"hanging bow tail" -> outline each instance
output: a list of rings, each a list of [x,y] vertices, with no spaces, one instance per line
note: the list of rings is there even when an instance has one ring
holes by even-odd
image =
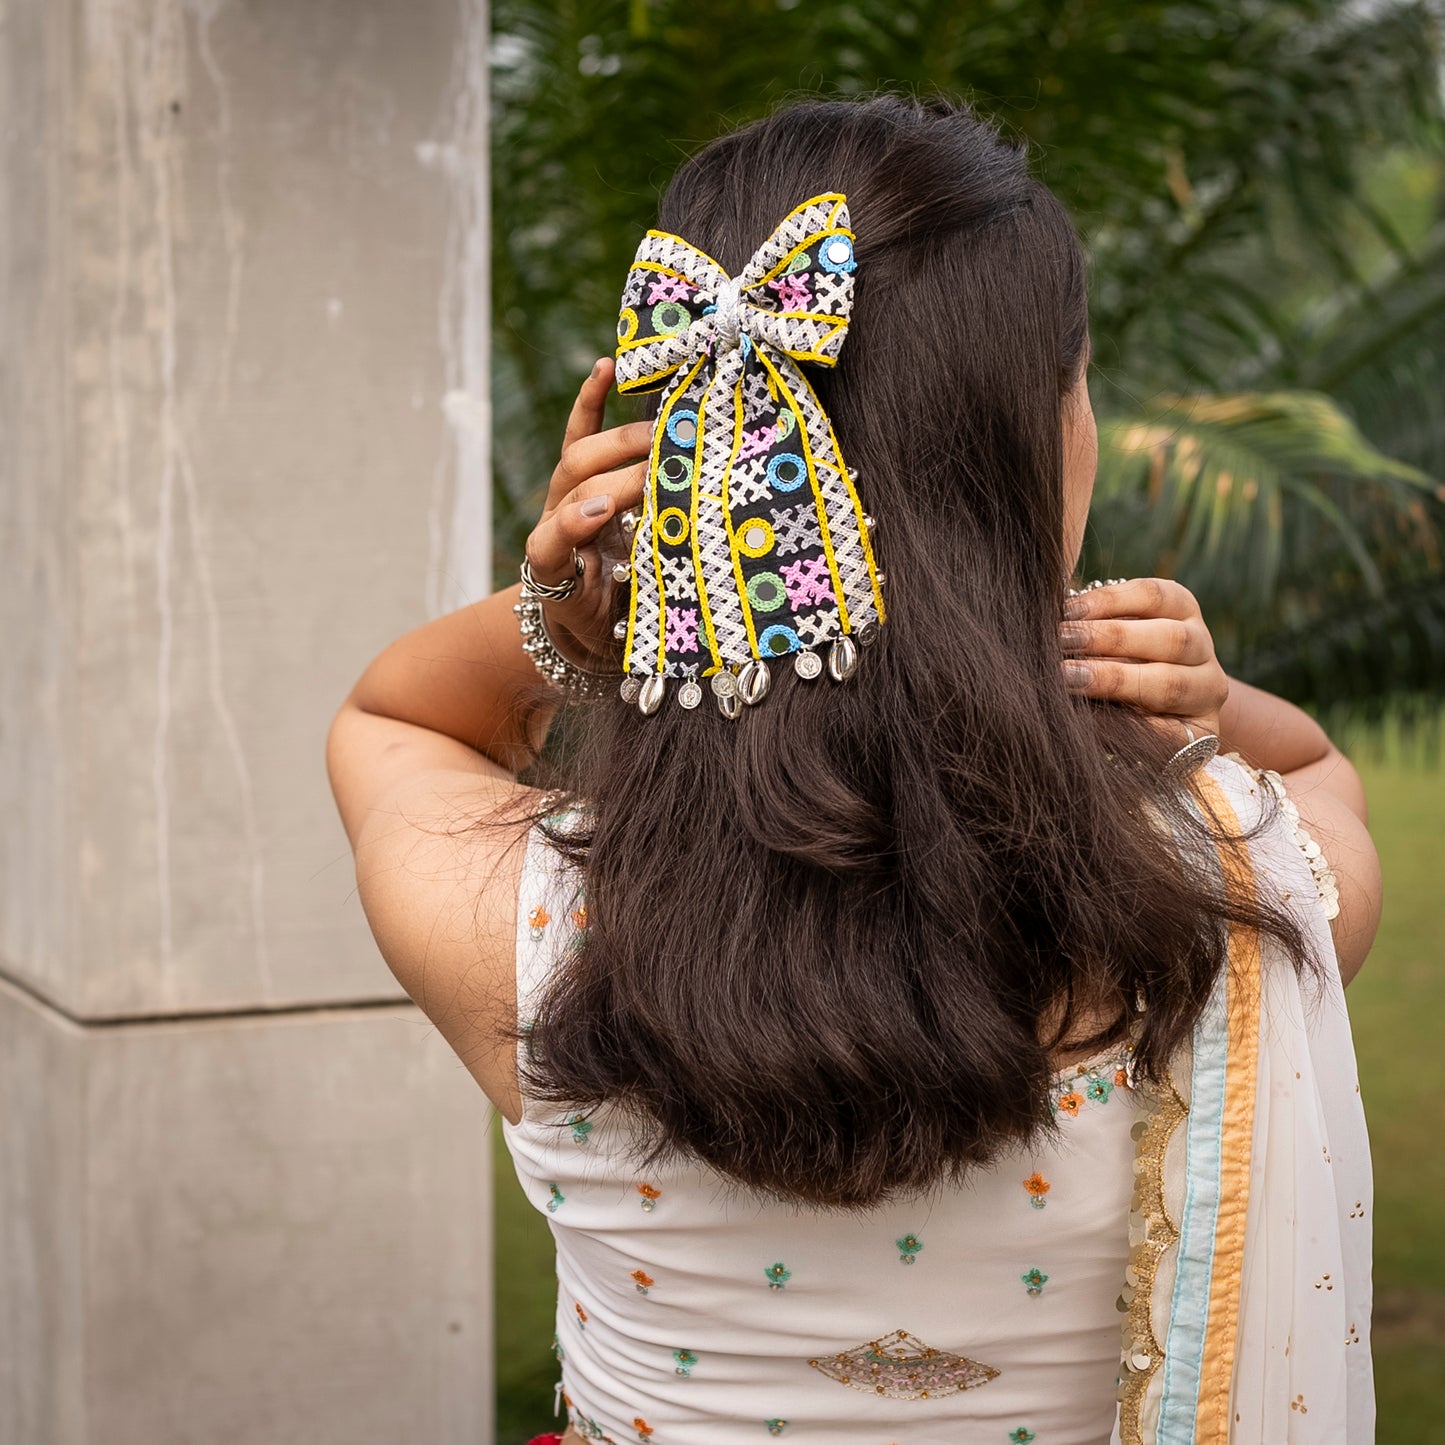
[[[830,193],[805,202],[785,218],[736,279],[678,236],[651,230],[644,239],[627,278],[618,330],[617,377],[621,393],[664,391],[654,428],[643,509],[633,540],[624,696],[653,712],[663,699],[664,678],[683,678],[677,697],[685,707],[702,700],[699,678],[709,678],[725,714],[736,716],[735,697],[759,701],[767,688],[767,669],[748,666],[791,654],[801,677],[818,677],[825,668],[840,682],[854,670],[858,642],[869,643],[885,611],[864,513],[825,411],[800,364],[835,365],[848,326],[856,265],[844,196]]]

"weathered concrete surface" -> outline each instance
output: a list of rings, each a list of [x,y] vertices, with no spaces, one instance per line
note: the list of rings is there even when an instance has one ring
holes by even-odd
[[[79,1017],[99,1017],[352,999],[394,991],[363,931],[320,763],[326,722],[367,655],[423,615],[487,590],[485,13],[479,0],[8,0],[0,9],[0,891],[0,967]]]
[[[0,0],[0,1445],[390,1445],[409,1440],[477,1445],[490,1439],[490,1260],[484,1100],[438,1037],[402,1002],[363,925],[321,754],[329,717],[370,653],[427,614],[485,591],[488,565],[485,0]]]
[[[2,982],[0,986],[0,1439],[11,1445],[391,1445],[476,1445],[490,1435],[489,1222],[484,1110],[476,1087],[437,1035],[409,1005],[83,1029]]]

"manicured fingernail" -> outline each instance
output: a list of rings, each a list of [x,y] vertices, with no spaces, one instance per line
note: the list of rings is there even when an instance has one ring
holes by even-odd
[[[1085,665],[1067,660],[1063,665],[1066,681],[1069,687],[1076,690],[1081,690],[1088,687],[1092,679],[1091,669]]]
[[[1062,647],[1066,650],[1082,650],[1087,647],[1088,637],[1087,629],[1081,626],[1065,623],[1060,626],[1060,637]]]
[[[595,380],[601,373],[603,366],[603,360],[599,358],[594,364],[591,370],[589,379]]]
[[[1062,610],[1064,618],[1079,618],[1085,615],[1087,603],[1081,598],[1074,597],[1065,599]]]
[[[593,518],[604,515],[609,508],[610,498],[605,494],[588,498],[581,503],[580,512],[584,517]]]

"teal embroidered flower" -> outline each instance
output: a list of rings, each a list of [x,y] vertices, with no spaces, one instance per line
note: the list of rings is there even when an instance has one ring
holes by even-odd
[[[684,1377],[689,1377],[692,1369],[698,1361],[697,1353],[687,1349],[679,1349],[672,1352],[675,1363],[675,1374]]]
[[[548,1183],[550,1197],[545,1207],[549,1213],[554,1213],[565,1201],[565,1197],[556,1183]]]
[[[764,1270],[769,1283],[770,1289],[777,1290],[783,1289],[791,1277],[791,1273],[782,1262],[776,1262]]]
[[[552,1348],[554,1355],[558,1362],[562,1362],[565,1358],[565,1352],[560,1343],[559,1337],[555,1331],[552,1340]]]
[[[900,1262],[911,1265],[923,1247],[922,1241],[915,1234],[908,1234],[896,1240],[896,1245],[900,1255]]]
[[[786,1419],[777,1418],[764,1421],[770,1435],[776,1436],[780,1436],[789,1423]]]
[[[1025,1427],[1021,1426],[1009,1434],[1008,1439],[1014,1445],[1028,1445],[1036,1439],[1036,1434]]]
[[[1085,1093],[1088,1098],[1100,1103],[1107,1102],[1113,1091],[1114,1085],[1099,1075],[1091,1074],[1085,1089]]]
[[[585,1144],[594,1127],[592,1123],[580,1114],[574,1114],[568,1121],[571,1127],[574,1141],[580,1144]]]
[[[1031,1296],[1038,1296],[1042,1294],[1043,1286],[1050,1277],[1035,1267],[1023,1274],[1020,1278],[1026,1287],[1027,1293]]]

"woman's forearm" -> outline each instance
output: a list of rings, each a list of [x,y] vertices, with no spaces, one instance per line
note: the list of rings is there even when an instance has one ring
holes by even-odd
[[[1366,821],[1366,799],[1357,772],[1316,721],[1298,707],[1262,689],[1231,679],[1229,697],[1220,714],[1220,733],[1222,749],[1240,753],[1250,764],[1280,773],[1293,792],[1321,787],[1343,801],[1362,821]]]
[[[557,704],[540,686],[542,680],[522,647],[518,620],[512,610],[521,592],[517,585],[423,625],[391,644],[370,663],[354,687],[348,701],[365,712],[410,723],[451,737],[474,748],[514,773],[527,765],[540,749]]]

